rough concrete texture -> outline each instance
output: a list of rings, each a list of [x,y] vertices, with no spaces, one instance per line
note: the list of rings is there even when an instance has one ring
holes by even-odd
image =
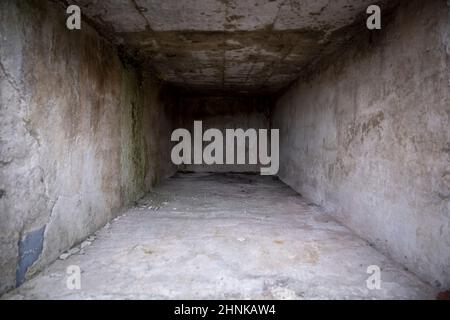
[[[302,73],[302,68],[331,49],[340,45],[350,34],[344,29],[364,15],[368,5],[373,4],[373,0],[296,0],[292,1],[280,0],[164,0],[138,0],[102,1],[76,0],[72,3],[79,4],[84,14],[113,42],[122,45],[128,52],[142,61],[163,80],[190,91],[194,90],[216,92],[248,93],[275,92],[295,80]],[[397,1],[376,1],[387,6]]]
[[[193,131],[194,121],[202,121],[203,132],[211,128],[220,129],[225,140],[226,129],[270,129],[270,111],[273,105],[271,97],[230,97],[218,96],[214,97],[208,96],[180,96],[177,103],[176,113],[173,119],[174,123],[177,128],[184,128],[190,131],[192,140],[194,136]],[[248,164],[248,157],[249,145],[247,140],[246,147],[246,164],[222,165],[208,165],[204,164],[200,165],[193,164],[189,165],[179,165],[178,170],[182,171],[205,172],[259,172],[261,166]],[[203,142],[203,148],[210,143],[211,142]],[[223,152],[225,164],[225,141]]]
[[[43,1],[8,1],[0,1],[0,142],[0,293],[12,288],[23,280],[25,273],[29,276],[56,258],[59,254],[102,226],[117,214],[119,209],[140,197],[160,178],[171,173],[170,162],[161,156],[169,145],[168,111],[164,113],[160,86],[147,77],[143,78],[130,66],[126,66],[119,60],[116,50],[86,24],[80,32],[70,32],[65,26],[65,8]],[[44,230],[43,239],[32,236]],[[33,253],[22,255],[19,250]]]
[[[203,120],[206,128],[280,128],[281,148],[280,177],[307,198],[320,205],[353,230],[435,287],[450,287],[450,67],[450,29],[448,0],[380,1],[384,10],[382,31],[365,31],[364,12],[371,0],[254,0],[244,1],[224,0],[168,1],[138,0],[96,1],[76,0],[83,12],[82,31],[67,31],[64,0],[1,0],[0,13],[0,294],[23,282],[113,218],[163,178],[175,172],[170,160],[170,132],[173,127],[191,128],[194,120]],[[61,281],[66,263],[58,262],[19,291],[26,297],[49,297],[42,293],[55,285],[55,296],[124,297],[118,293],[135,297],[192,297],[188,284],[193,279],[197,297],[274,297],[274,291],[288,297],[315,298],[330,297],[405,298],[432,297],[430,289],[335,222],[323,222],[306,203],[270,180],[248,178],[252,183],[240,185],[236,177],[200,175],[171,182],[162,194],[177,193],[173,207],[156,212],[134,209],[111,231],[101,231],[98,243],[86,249],[86,255],[67,258],[86,266],[91,292],[67,293]],[[385,265],[387,285],[382,291],[368,292],[361,284],[368,264]],[[133,279],[149,268],[148,282],[136,281],[128,290],[123,277],[111,288],[94,280],[97,262],[105,268],[104,280],[111,281],[114,272]],[[257,171],[249,167],[214,167],[193,166],[180,169],[196,171]],[[268,93],[280,97],[272,111]],[[192,192],[202,190],[198,181],[205,183],[204,198]],[[300,80],[286,90],[279,90],[300,76]],[[174,86],[177,92],[162,86],[163,81]],[[126,264],[129,257],[136,260],[136,267]],[[212,233],[217,224],[225,233]],[[255,258],[243,264],[242,255]],[[146,248],[156,244],[161,253]],[[223,284],[217,275],[225,273]],[[225,199],[220,192],[231,192]]]
[[[449,7],[446,1],[408,1],[396,11],[395,19],[378,34],[363,33],[345,53],[336,56],[334,61],[318,70],[314,76],[297,82],[279,100],[274,111],[274,127],[281,129],[280,178],[303,195],[333,212],[338,219],[391,255],[421,277],[437,287],[450,287],[450,177],[449,173],[450,119],[450,31]]]
[[[2,298],[6,299],[237,299],[434,299],[436,290],[379,252],[366,242],[306,201],[294,191],[275,178],[244,174],[217,174],[197,173],[187,175],[179,174],[165,182],[109,226],[99,231],[91,245],[63,261],[57,261],[39,275]],[[367,269],[371,264],[381,267],[381,290],[369,290],[366,285]],[[79,265],[81,272],[81,290],[67,290],[67,266]]]

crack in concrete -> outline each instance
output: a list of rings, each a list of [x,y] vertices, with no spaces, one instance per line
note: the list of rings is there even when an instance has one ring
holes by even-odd
[[[283,6],[284,6],[287,1],[288,0],[285,0],[283,1],[279,4],[277,12],[274,18],[274,20],[271,25],[271,30],[273,30],[277,21],[278,21],[279,15]]]
[[[39,138],[38,137],[37,133],[31,128],[30,127],[30,121],[31,120],[22,118],[21,120],[25,123],[24,124],[25,129],[29,135],[30,136],[35,140],[39,147],[41,146],[41,143]]]
[[[23,103],[26,101],[22,98],[21,93],[22,91],[18,85],[11,79],[15,78],[8,72],[7,71],[3,63],[0,58],[0,70],[4,73],[5,77],[4,77],[6,80],[11,86],[18,94],[18,98],[21,103]]]
[[[225,87],[225,83],[226,63],[226,37],[223,37],[222,46],[223,46],[222,59],[221,71],[222,75],[222,89],[226,88]],[[225,19],[223,26],[225,30],[226,28],[226,22],[227,18],[229,15],[229,11],[228,2],[224,1],[222,2],[225,7]]]
[[[133,5],[137,12],[143,19],[146,23],[146,30],[149,31],[153,31],[153,30],[149,21],[146,16],[142,13],[141,7],[136,3],[136,0],[130,0],[130,1]]]

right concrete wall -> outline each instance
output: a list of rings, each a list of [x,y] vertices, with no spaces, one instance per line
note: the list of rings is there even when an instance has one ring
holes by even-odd
[[[299,80],[279,99],[273,113],[273,128],[280,128],[280,178],[303,195],[327,209],[339,220],[429,282],[438,287],[450,287],[450,70],[450,12],[447,0],[404,2],[396,11],[390,23],[384,25],[381,32],[363,34],[328,66],[317,70],[314,76],[306,80]]]

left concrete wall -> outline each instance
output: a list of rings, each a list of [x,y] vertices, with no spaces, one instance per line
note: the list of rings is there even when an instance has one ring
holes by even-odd
[[[121,207],[127,206],[140,197],[162,178],[174,172],[167,159],[170,154],[170,100],[158,83],[149,76],[142,76],[132,67],[121,61],[114,47],[100,37],[93,28],[83,22],[82,31],[69,31],[65,26],[65,9],[48,1],[24,1],[2,0],[0,7],[0,294],[12,288],[58,257],[60,253],[82,240],[118,214]]]

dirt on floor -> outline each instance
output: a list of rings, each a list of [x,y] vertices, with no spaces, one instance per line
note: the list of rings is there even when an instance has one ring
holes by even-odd
[[[7,295],[2,299],[432,299],[437,296],[435,290],[324,213],[274,177],[243,174],[192,173],[175,175],[138,202],[136,206],[93,235],[84,246],[55,262],[38,275]],[[380,289],[371,289],[367,284],[369,266],[378,266],[380,270]],[[81,273],[79,289],[69,289],[67,285],[74,265]]]

